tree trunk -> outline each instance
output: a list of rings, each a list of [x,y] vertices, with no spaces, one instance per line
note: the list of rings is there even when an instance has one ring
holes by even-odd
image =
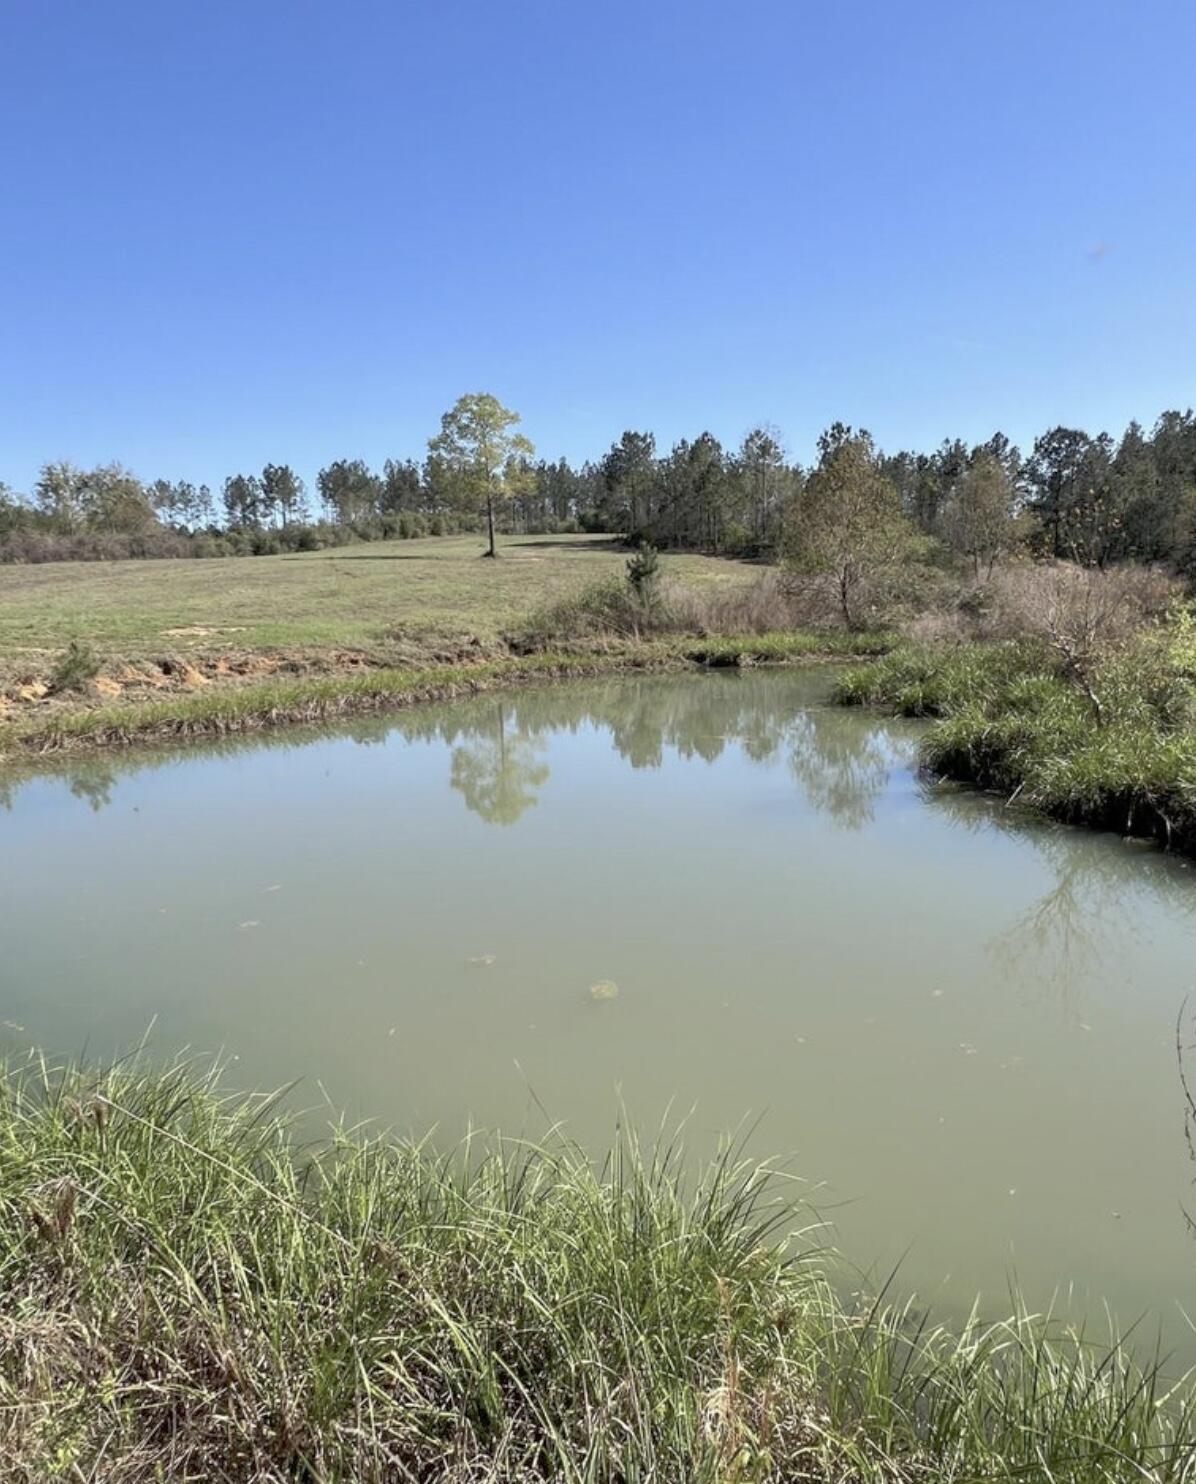
[[[488,493],[487,500],[487,514],[489,546],[485,555],[489,558],[497,558],[495,534],[493,495]]]

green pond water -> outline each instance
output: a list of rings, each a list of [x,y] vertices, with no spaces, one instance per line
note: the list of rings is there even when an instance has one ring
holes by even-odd
[[[7,1048],[107,1056],[150,1034],[150,1055],[223,1051],[238,1085],[298,1083],[296,1106],[331,1107],[449,1142],[471,1124],[538,1135],[551,1117],[595,1151],[611,1142],[622,1107],[643,1131],[684,1119],[687,1148],[708,1153],[725,1130],[742,1130],[753,1153],[784,1156],[837,1245],[875,1279],[900,1262],[897,1286],[954,1313],[980,1292],[988,1309],[1005,1309],[1012,1274],[1031,1303],[1145,1321],[1181,1353],[1196,1352],[1183,1312],[1196,1308],[1196,1249],[1183,1209],[1196,1206],[1175,1056],[1176,1013],[1196,980],[1196,874],[1185,863],[1118,838],[1052,827],[991,800],[919,782],[913,762],[917,728],[826,705],[826,673],[755,673],[615,680],[490,697],[325,730],[113,761],[12,781],[0,796],[0,1033]]]

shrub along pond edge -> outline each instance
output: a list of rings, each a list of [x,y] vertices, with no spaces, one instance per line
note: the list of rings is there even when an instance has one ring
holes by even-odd
[[[833,697],[841,704],[877,706],[903,716],[932,718],[934,723],[921,743],[921,761],[927,773],[995,791],[1060,821],[1155,840],[1186,855],[1196,855],[1196,678],[1186,665],[1160,662],[1158,654],[1142,648],[1110,659],[1090,683],[1099,688],[1101,710],[1098,716],[1085,690],[1067,680],[1040,643],[1022,641],[939,648],[900,647],[870,663],[849,668],[837,681]]]

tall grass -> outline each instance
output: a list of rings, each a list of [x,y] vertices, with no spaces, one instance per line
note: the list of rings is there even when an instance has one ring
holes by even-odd
[[[1158,1370],[1024,1316],[951,1334],[881,1302],[854,1312],[835,1297],[825,1259],[799,1232],[804,1216],[777,1172],[727,1156],[691,1175],[675,1145],[643,1148],[627,1138],[598,1166],[559,1138],[542,1145],[476,1140],[450,1153],[339,1129],[325,1146],[301,1146],[272,1099],[229,1097],[214,1077],[184,1066],[154,1074],[123,1066],[97,1074],[28,1063],[0,1078],[0,1455],[5,1480],[501,1480],[626,1481],[903,1480],[1180,1481],[1192,1478],[1196,1424],[1187,1383],[1164,1395]]]
[[[838,682],[836,696],[842,703],[882,705],[903,714],[937,719],[921,746],[924,764],[933,773],[1004,792],[1061,820],[1154,838],[1188,853],[1196,853],[1196,668],[1186,659],[1184,634],[1165,631],[1141,635],[1135,642],[1104,657],[1081,687],[1069,681],[1044,643],[1029,641],[935,649],[909,647],[848,671]],[[1089,690],[1099,696],[1099,711],[1094,709]]]

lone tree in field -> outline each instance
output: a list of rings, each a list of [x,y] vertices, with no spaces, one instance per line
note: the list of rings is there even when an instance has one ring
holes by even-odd
[[[829,573],[834,580],[844,623],[850,628],[857,620],[856,602],[861,584],[901,557],[910,532],[895,486],[883,475],[870,435],[837,423],[819,438],[820,462],[790,510],[785,531],[785,553],[794,566]]]
[[[495,505],[531,488],[535,476],[528,462],[534,454],[534,446],[524,435],[513,431],[520,421],[519,414],[504,407],[493,395],[481,393],[464,395],[442,418],[440,433],[428,441],[429,456],[440,461],[465,501],[486,511],[488,535],[487,557],[496,558],[495,525]]]

